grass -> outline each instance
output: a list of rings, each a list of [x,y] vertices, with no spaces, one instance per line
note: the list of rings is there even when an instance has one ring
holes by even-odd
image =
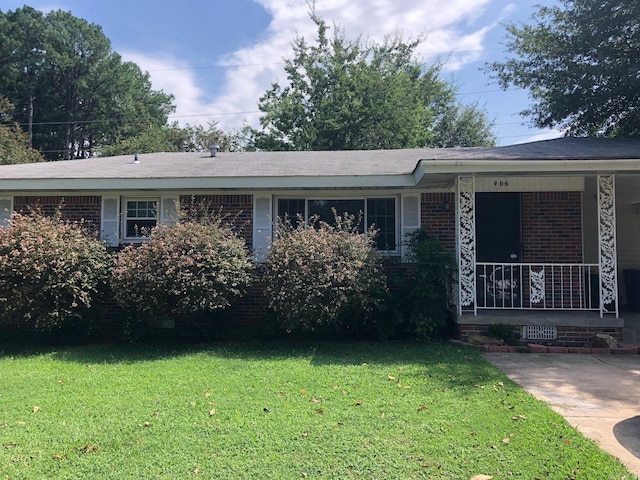
[[[531,397],[483,360],[477,352],[448,345],[402,344],[265,344],[186,346],[182,347],[143,345],[73,347],[21,353],[4,349],[0,356],[0,479],[73,478],[111,479],[262,478],[468,479],[479,474],[501,478],[546,479],[632,479],[624,466],[586,439],[542,403]]]

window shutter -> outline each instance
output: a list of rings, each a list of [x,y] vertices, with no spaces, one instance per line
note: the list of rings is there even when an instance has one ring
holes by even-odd
[[[272,196],[254,196],[253,231],[253,237],[254,255],[257,261],[261,262],[265,258],[272,241]]]
[[[13,211],[13,198],[0,198],[0,228],[8,227]]]
[[[421,227],[420,200],[420,194],[413,194],[411,195],[402,195],[402,230],[401,228],[402,235],[401,241],[402,246],[401,250],[403,257],[406,253],[407,248],[405,244],[407,235],[415,231]]]
[[[174,197],[162,197],[161,202],[160,222],[172,224],[178,220],[178,213],[176,205],[180,198]]]
[[[100,237],[109,247],[117,247],[119,244],[120,234],[119,236],[120,218],[120,201],[119,197],[102,197],[102,213]]]

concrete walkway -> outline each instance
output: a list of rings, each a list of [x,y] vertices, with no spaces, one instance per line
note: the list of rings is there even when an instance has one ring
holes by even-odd
[[[640,476],[640,355],[542,354],[500,353],[484,353],[485,358],[535,397],[547,403],[583,434],[600,445],[602,449],[616,457],[634,474]]]

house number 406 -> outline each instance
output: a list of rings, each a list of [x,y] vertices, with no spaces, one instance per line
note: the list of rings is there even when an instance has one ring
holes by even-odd
[[[508,187],[509,185],[509,181],[507,180],[495,180],[493,183],[495,187]]]

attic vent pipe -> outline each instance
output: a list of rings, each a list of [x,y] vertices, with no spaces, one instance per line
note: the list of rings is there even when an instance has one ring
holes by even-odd
[[[219,151],[220,147],[218,144],[212,144],[208,146],[211,153],[211,157],[216,157],[217,152]]]
[[[134,155],[134,159],[132,163],[137,164],[139,164],[140,163],[138,153],[135,153]]]

